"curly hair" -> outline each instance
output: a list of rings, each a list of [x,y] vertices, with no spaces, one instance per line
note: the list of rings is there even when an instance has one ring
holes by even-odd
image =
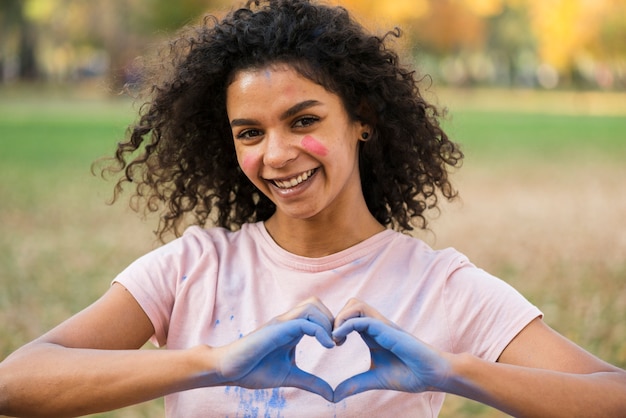
[[[123,172],[115,187],[114,202],[126,182],[136,186],[130,205],[137,211],[142,204],[148,212],[163,211],[157,233],[162,238],[167,231],[179,235],[189,215],[194,218],[190,222],[203,226],[208,222],[233,230],[245,223],[266,220],[275,212],[275,205],[249,181],[238,165],[226,110],[226,90],[237,71],[280,63],[290,65],[303,76],[319,84],[341,98],[350,117],[373,127],[370,139],[359,146],[359,165],[363,192],[369,210],[380,223],[398,230],[412,230],[413,226],[426,227],[425,211],[438,205],[438,192],[449,200],[457,195],[449,180],[448,169],[460,165],[463,155],[458,146],[450,140],[439,125],[440,112],[421,96],[415,71],[402,67],[397,53],[386,45],[388,39],[401,36],[398,28],[379,37],[366,31],[344,8],[315,4],[309,0],[255,0],[221,18],[206,16],[200,24],[184,28],[157,56],[158,65],[145,73],[144,87],[148,96],[141,108],[138,121],[129,127],[127,140],[119,144],[111,165],[102,171]]]

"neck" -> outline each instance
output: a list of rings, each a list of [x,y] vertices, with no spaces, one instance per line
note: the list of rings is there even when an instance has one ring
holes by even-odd
[[[351,247],[386,229],[368,212],[363,216],[356,216],[346,221],[340,222],[324,219],[282,219],[279,214],[275,214],[265,222],[266,229],[277,244],[286,250],[294,254],[312,258],[317,258],[333,254]]]

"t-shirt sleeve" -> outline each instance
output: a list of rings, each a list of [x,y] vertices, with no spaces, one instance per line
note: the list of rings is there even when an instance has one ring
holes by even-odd
[[[113,281],[124,286],[136,300],[149,318],[153,325],[155,332],[151,339],[152,343],[159,347],[166,345],[170,321],[180,282],[183,277],[187,261],[197,259],[200,246],[192,231],[188,230],[183,236],[139,258],[119,274]]]
[[[467,352],[489,361],[496,361],[506,347],[523,328],[536,318],[542,316],[542,312],[525,298],[520,293],[507,283],[474,266],[466,260],[448,276],[444,292],[444,301],[448,315],[448,325],[451,335],[453,346],[453,351],[457,353]]]

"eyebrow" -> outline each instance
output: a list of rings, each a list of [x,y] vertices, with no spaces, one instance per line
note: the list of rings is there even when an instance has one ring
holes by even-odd
[[[282,121],[292,117],[302,111],[311,107],[317,106],[323,104],[316,100],[307,100],[296,104],[281,114],[279,118]],[[260,123],[256,120],[252,119],[233,119],[230,123],[230,127],[244,126],[257,125]]]

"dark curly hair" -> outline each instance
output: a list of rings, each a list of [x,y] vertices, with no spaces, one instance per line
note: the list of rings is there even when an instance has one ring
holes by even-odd
[[[146,68],[144,84],[149,97],[141,108],[139,120],[130,127],[128,140],[119,144],[111,165],[102,171],[124,172],[116,185],[113,201],[117,199],[124,183],[129,182],[136,186],[136,193],[131,200],[131,206],[138,211],[141,202],[149,212],[164,211],[157,232],[162,239],[166,232],[180,233],[183,225],[190,223],[204,225],[209,221],[226,228],[237,229],[244,223],[267,220],[275,210],[274,204],[247,179],[238,165],[226,110],[226,92],[235,72],[245,69],[260,68],[277,63],[289,64],[303,76],[321,85],[341,98],[351,118],[369,125],[373,131],[369,140],[361,144],[359,164],[363,191],[369,210],[381,224],[400,230],[412,230],[414,225],[424,228],[426,224],[425,211],[438,205],[438,191],[449,200],[457,195],[448,178],[448,168],[460,165],[463,155],[456,144],[450,141],[439,125],[440,112],[421,97],[415,72],[400,65],[397,53],[386,46],[386,40],[401,36],[398,28],[381,36],[370,34],[342,8],[316,4],[308,0],[257,0],[229,13],[221,21],[212,16],[205,17],[201,24],[187,27],[157,55],[158,67]]]

